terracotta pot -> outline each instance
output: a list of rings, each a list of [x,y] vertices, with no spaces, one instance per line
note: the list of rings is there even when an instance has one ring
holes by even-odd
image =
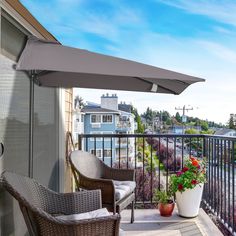
[[[197,216],[199,211],[201,201],[203,190],[204,185],[202,182],[201,184],[197,185],[192,189],[188,189],[181,193],[182,192],[176,192],[176,200],[179,216],[187,218],[193,218]]]
[[[158,208],[160,212],[160,215],[166,217],[171,216],[174,209],[175,203],[171,200],[169,200],[169,202],[165,204],[162,203],[158,203]]]

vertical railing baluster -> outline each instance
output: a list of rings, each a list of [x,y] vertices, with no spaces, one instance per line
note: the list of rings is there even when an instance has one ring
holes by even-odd
[[[96,157],[96,137],[95,135],[94,142],[94,154]]]
[[[142,172],[143,170],[143,179],[142,183],[143,191],[143,203],[144,205],[145,197],[145,191],[144,187],[145,173],[144,169],[145,167],[145,152],[144,154],[145,147],[144,136],[143,138],[143,151],[142,155],[143,159],[143,167]]]
[[[174,174],[177,170],[177,166],[176,153],[176,137],[173,138],[174,142]]]
[[[119,137],[119,151],[118,149],[119,155],[119,170],[121,167],[121,161],[120,163],[121,159],[120,161],[121,157],[121,139],[119,135],[118,139]]]
[[[105,157],[105,150],[104,139],[104,135],[102,138],[102,159],[104,163]]]
[[[169,164],[169,147],[168,146],[169,140],[167,136],[166,141],[166,191],[168,191],[168,174],[169,170],[168,172],[169,167],[168,162]]]
[[[86,142],[85,140],[86,146],[86,151],[88,152],[89,151],[88,148],[88,137],[86,137]]]
[[[217,188],[218,194],[218,215],[220,218],[220,202],[221,198],[220,191],[220,171],[221,173],[220,164],[220,139],[218,139],[217,144],[218,145],[217,150],[217,158],[218,158],[217,162],[218,166],[217,164],[218,170],[218,175],[217,179],[218,183],[218,190]]]
[[[234,154],[235,143],[236,142],[232,141],[232,206],[231,210],[232,214],[232,231],[234,232],[236,231],[235,226],[235,216],[236,218],[235,209],[235,174],[234,166],[235,162],[234,164],[235,159],[234,161],[235,155],[234,157],[235,152]]]
[[[207,178],[208,184],[208,204],[210,204],[211,194],[211,184],[210,180],[211,170],[211,155],[210,157],[211,149],[211,143],[210,138],[207,138],[208,148],[207,146],[207,151],[208,165],[208,169],[207,173],[208,179]]]
[[[151,169],[150,167],[151,171],[151,180],[150,184],[151,194],[151,199],[150,199],[152,204],[153,200],[153,145],[151,145],[151,158],[150,162],[151,164]],[[151,144],[153,143],[153,137],[151,137]]]
[[[137,169],[137,142],[136,144],[137,141],[135,136],[134,139],[134,146],[135,144],[134,149],[135,163],[135,169]]]
[[[113,159],[112,146],[113,146],[112,143],[113,145],[112,140],[112,135],[110,138],[110,148],[111,152],[110,163],[111,168],[113,165]],[[109,149],[108,150],[109,152]]]
[[[212,142],[211,147],[211,174],[210,178],[211,182],[211,197],[212,195],[211,202],[211,209],[212,207],[214,212],[214,140],[212,137],[211,142]]]
[[[230,227],[231,217],[230,212],[231,212],[230,208],[231,210],[230,203],[230,163],[231,165],[230,158],[231,154],[230,147],[231,145],[229,144],[231,144],[229,140],[228,141],[228,155],[227,162],[228,178],[228,192],[227,190],[228,195],[227,202],[228,200],[227,204],[228,202],[228,217],[227,221],[228,227]]]
[[[191,156],[192,148],[192,138],[190,136],[189,141],[189,158]]]
[[[160,177],[161,173],[160,171],[161,166],[160,157],[160,151],[161,141],[159,136],[158,141],[158,166],[159,164],[158,169],[158,188],[160,191],[161,185],[161,175]]]
[[[213,178],[214,184],[213,182],[214,189],[213,193],[214,199],[213,197],[214,201],[213,208],[214,209],[214,213],[217,214],[217,210],[216,212],[217,206],[216,208],[217,204],[217,191],[216,193],[217,189],[216,184],[217,178],[216,180],[217,175],[216,177],[217,173],[217,166],[216,151],[216,140],[214,137],[214,144],[213,159],[214,163],[213,174]]]
[[[78,135],[78,150],[83,150],[82,143],[82,136],[80,135]]]
[[[199,158],[200,142],[200,140],[198,136],[197,139],[196,148],[197,158]]]
[[[227,214],[226,203],[227,199],[226,201],[227,194],[226,183],[227,182],[226,177],[226,167],[227,151],[227,147],[226,143],[227,144],[226,140],[224,140],[224,194],[225,192],[224,197],[224,223],[226,223],[227,219]]]
[[[223,202],[223,142],[221,138],[220,143],[220,148],[221,146],[220,153],[220,217],[222,220],[223,216],[222,214]]]
[[[135,171],[137,168],[137,142],[136,144],[137,140],[135,136],[134,140],[135,148],[134,152],[135,151],[134,153],[135,157]],[[135,196],[135,205],[137,201],[137,189],[136,187]]]
[[[184,142],[184,138],[182,135],[182,151],[181,160],[182,158],[181,163],[181,168],[183,168],[184,160],[184,148],[185,150]]]
[[[128,136],[126,139],[126,148],[127,162],[127,170],[129,167],[129,151],[128,140]]]

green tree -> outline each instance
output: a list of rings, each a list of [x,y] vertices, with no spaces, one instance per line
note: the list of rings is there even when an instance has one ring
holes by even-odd
[[[195,129],[187,129],[186,131],[185,129],[185,134],[199,134],[199,131]]]
[[[134,114],[135,118],[134,118],[137,123],[137,128],[136,133],[144,133],[144,125],[142,123],[141,118],[136,108],[132,106],[131,107],[131,113]]]
[[[231,129],[235,129],[236,127],[234,119],[234,118],[231,114],[229,121],[229,128]]]
[[[84,103],[83,98],[77,95],[76,97],[75,95],[74,104],[74,108],[76,109],[77,108],[82,109],[83,108],[85,104]]]
[[[200,122],[201,128],[203,131],[207,131],[208,129],[208,123],[209,122],[203,121]]]
[[[166,121],[166,125],[169,126],[172,124],[171,119],[169,119]]]
[[[181,123],[182,121],[181,117],[179,113],[180,112],[176,112],[175,119],[179,122]]]

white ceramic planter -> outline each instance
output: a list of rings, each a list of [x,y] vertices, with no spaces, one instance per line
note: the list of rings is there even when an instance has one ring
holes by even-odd
[[[198,214],[202,197],[204,183],[197,185],[192,189],[188,189],[181,193],[182,192],[176,192],[176,201],[178,209],[178,212],[180,216],[189,218],[196,217]]]

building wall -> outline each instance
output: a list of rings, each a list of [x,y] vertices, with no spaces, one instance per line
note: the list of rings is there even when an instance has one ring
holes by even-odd
[[[16,72],[13,67],[17,60],[26,40],[26,36],[32,34],[45,39],[56,40],[53,36],[43,28],[23,6],[19,1],[2,1],[0,3],[0,33],[1,37],[0,42],[1,47],[0,58],[0,142],[4,144],[5,148],[4,155],[0,157],[0,174],[4,169],[28,176],[30,167],[29,162],[29,99],[30,89],[29,77],[24,72]],[[71,189],[64,177],[65,159],[65,132],[71,129],[72,120],[71,116],[72,90],[65,91],[61,89],[38,87],[38,85],[34,85],[35,98],[34,103],[34,128],[33,163],[32,168],[33,177],[42,184],[56,191],[61,190],[65,187],[61,187],[62,182]],[[17,202],[7,193],[0,187],[0,234],[5,236],[12,235],[20,236],[27,235],[26,225],[25,224]],[[62,98],[59,94],[63,94]],[[66,107],[66,114],[64,113]]]
[[[66,89],[65,92],[65,136],[67,131],[72,132],[72,126],[73,122],[72,118],[73,106],[73,89]],[[64,164],[65,168],[65,177],[64,192],[69,192],[73,191],[74,187],[73,177],[70,166],[69,165],[65,158]],[[65,145],[69,145],[69,149],[73,150],[72,149],[71,143],[67,144],[65,142]],[[65,155],[68,155],[68,153],[65,153]]]
[[[106,113],[93,113],[91,114],[85,114],[84,125],[84,130],[86,134],[97,134],[95,133],[104,134],[108,134],[112,133],[112,134],[116,133],[116,122],[118,114]],[[110,138],[106,138],[105,140],[104,138],[104,149],[107,149],[112,150],[111,158],[109,157],[104,157],[104,160],[106,164],[110,166],[115,160],[115,143],[113,139],[111,140]],[[84,143],[85,147],[86,150],[90,152],[95,149],[99,151],[103,149],[103,144],[102,139],[96,139],[96,148],[95,145],[95,140],[91,138],[89,138],[87,144],[86,142]],[[98,124],[92,124],[91,121],[91,116],[92,114],[103,115],[112,115],[112,123],[104,123],[102,122]],[[101,156],[103,160],[103,153],[101,153]],[[97,156],[99,156],[97,152]]]

